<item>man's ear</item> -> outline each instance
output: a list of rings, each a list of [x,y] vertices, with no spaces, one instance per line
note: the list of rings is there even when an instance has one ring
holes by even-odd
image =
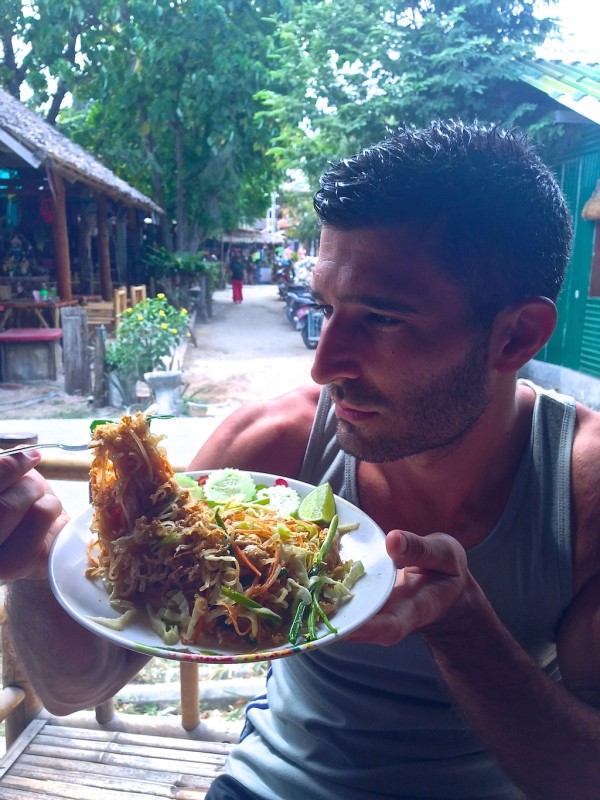
[[[517,371],[540,351],[553,333],[557,320],[557,309],[552,301],[544,297],[533,297],[502,310],[494,321],[490,341],[491,366],[499,372],[504,373]]]

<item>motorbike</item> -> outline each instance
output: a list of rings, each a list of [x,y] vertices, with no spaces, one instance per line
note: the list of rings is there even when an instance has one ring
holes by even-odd
[[[313,304],[313,298],[309,287],[305,285],[294,286],[294,289],[289,289],[286,297],[286,306],[285,310],[286,316],[291,325],[296,328],[295,317],[298,309],[304,306]]]
[[[296,328],[300,333],[305,346],[309,349],[316,349],[319,341],[323,320],[323,312],[321,308],[315,304],[311,303],[300,307],[297,311],[295,317]]]

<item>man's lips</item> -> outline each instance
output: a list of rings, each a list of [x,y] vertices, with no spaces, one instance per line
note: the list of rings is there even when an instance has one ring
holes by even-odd
[[[360,410],[347,405],[343,405],[339,402],[335,402],[335,411],[336,415],[339,419],[353,423],[359,423],[369,419],[376,415],[376,412]]]

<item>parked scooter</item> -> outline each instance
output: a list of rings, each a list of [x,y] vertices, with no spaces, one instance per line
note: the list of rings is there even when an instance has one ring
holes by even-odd
[[[305,346],[309,349],[316,349],[319,341],[323,320],[323,310],[313,303],[309,305],[302,306],[297,310],[295,318],[296,322],[296,328],[300,333]]]
[[[305,285],[296,287],[292,290],[288,290],[286,301],[286,307],[285,312],[288,320],[292,326],[296,327],[295,318],[298,309],[304,306],[311,305],[314,303],[312,295],[308,286]]]

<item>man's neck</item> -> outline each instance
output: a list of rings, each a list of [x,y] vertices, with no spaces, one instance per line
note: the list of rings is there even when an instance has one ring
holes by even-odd
[[[361,505],[384,529],[403,528],[423,535],[436,531],[451,533],[466,547],[471,547],[484,539],[495,526],[505,507],[525,448],[529,440],[535,392],[527,385],[519,385],[511,399],[501,397],[493,403],[473,430],[456,446],[444,452],[435,451],[385,464],[359,463],[358,480]]]

